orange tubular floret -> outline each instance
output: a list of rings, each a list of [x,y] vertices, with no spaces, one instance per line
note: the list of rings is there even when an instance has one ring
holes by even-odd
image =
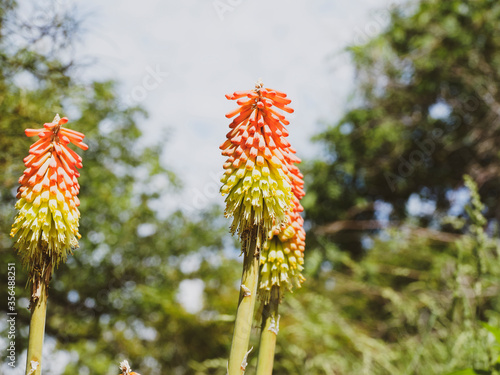
[[[262,97],[262,102],[266,105],[264,106],[271,107],[274,105],[274,104],[272,100],[268,98]]]
[[[282,136],[286,137],[289,135],[287,130],[282,123],[281,123],[276,119],[270,116],[264,115],[264,119],[269,126],[273,133],[277,135],[278,136]]]
[[[83,139],[85,137],[83,133],[66,128],[61,126],[60,128],[60,132],[67,135],[71,135],[76,137],[79,138]]]
[[[35,149],[31,149],[30,151],[30,154],[35,155],[40,155],[45,153],[54,146],[53,145],[53,144],[49,142],[41,144]]]
[[[45,129],[26,129],[25,132],[26,136],[31,137],[38,135],[38,134],[44,130]]]
[[[31,162],[30,166],[34,168],[40,168],[41,165],[49,158],[50,154],[51,153],[46,153],[36,159],[36,161]]]
[[[82,166],[78,166],[79,164],[81,165],[82,159],[80,155],[79,155],[74,151],[70,148],[66,147],[63,147],[63,151],[66,152],[67,152],[73,156],[73,157],[77,162],[77,166],[78,168],[82,168]]]
[[[50,160],[47,159],[38,170],[36,173],[36,176],[39,177],[40,177],[44,176],[48,169],[50,164]]]
[[[54,128],[57,125],[54,123],[44,123],[44,125],[43,125],[45,129],[49,129],[49,130]]]
[[[38,136],[41,138],[48,138],[54,135],[53,131],[44,129],[42,131],[38,133]]]
[[[230,128],[234,128],[235,127],[239,124],[246,120],[250,115],[252,113],[253,109],[251,106],[243,111],[235,118],[234,118],[232,122],[229,126]]]
[[[66,136],[61,134],[59,136],[59,140],[65,145],[69,144],[70,143],[71,143],[70,139]]]
[[[60,163],[69,176],[73,176],[75,173],[74,168],[72,168],[69,166],[64,158],[59,158],[56,154],[56,157],[58,157]]]
[[[273,96],[275,95],[285,98],[287,97],[287,94],[284,93],[277,90],[269,89],[271,88],[266,88],[266,89],[272,97]]]
[[[237,104],[241,106],[249,106],[255,104],[255,99],[249,99],[245,101],[242,99],[240,99],[236,101]]]
[[[76,142],[81,142],[83,141],[83,137],[81,137],[68,133],[64,132],[60,132],[64,137],[68,138],[71,142],[75,143]]]
[[[231,139],[227,139],[219,148],[222,150],[226,150],[226,149],[230,148],[230,147],[232,144],[230,140]]]
[[[288,107],[287,107],[283,104],[275,102],[274,105],[278,108],[284,111],[289,113],[293,113],[295,111],[292,108]]]
[[[266,111],[272,114],[278,118],[281,122],[285,123],[286,119],[285,116],[277,112],[271,108],[266,108]]]
[[[88,145],[82,142],[74,142],[74,144],[78,147],[83,150],[87,150],[88,149]]]
[[[245,91],[235,92],[231,95],[232,94],[227,94],[225,95],[227,99],[232,100],[238,99],[242,97],[246,96],[252,92],[251,90],[249,91]]]
[[[25,166],[28,168],[32,166],[32,164],[36,162],[41,159],[44,155],[30,155],[30,157],[26,158],[25,162]]]
[[[291,103],[291,100],[286,98],[274,95],[272,96],[267,96],[269,99],[273,101],[273,103],[277,103],[285,105],[287,105]]]
[[[56,157],[57,167],[57,169],[56,170],[58,175],[61,176],[67,186],[71,186],[73,185],[73,181],[70,177],[71,173],[64,168],[64,166],[59,158]]]
[[[23,161],[25,164],[26,167],[26,164],[31,162],[36,156],[37,155],[29,154],[28,156],[23,159]]]
[[[226,118],[230,118],[240,113],[245,109],[248,107],[239,107],[232,111],[226,114]]]
[[[35,150],[42,146],[42,145],[50,143],[52,141],[50,140],[51,139],[41,138],[30,146],[30,152]]]
[[[260,111],[258,110],[253,110],[249,117],[249,121],[253,124],[255,124],[257,121],[257,116],[259,112],[260,114]]]
[[[42,182],[42,186],[45,188],[49,188],[50,184],[50,181],[48,176],[47,174],[43,177]]]

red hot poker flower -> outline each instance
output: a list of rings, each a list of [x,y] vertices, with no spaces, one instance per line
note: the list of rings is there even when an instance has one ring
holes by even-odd
[[[227,135],[227,139],[221,146],[222,154],[228,157],[224,165],[225,173],[221,181],[223,185],[220,192],[226,196],[226,215],[234,217],[231,231],[242,234],[254,226],[262,227],[262,233],[267,233],[274,224],[280,224],[286,220],[286,214],[291,208],[291,203],[293,180],[296,176],[293,164],[300,161],[295,155],[295,151],[286,139],[288,132],[286,127],[289,123],[280,111],[292,113],[293,109],[287,107],[290,102],[284,93],[264,87],[259,82],[254,89],[225,96],[231,100],[237,100],[238,108],[225,116],[229,118],[236,116],[230,125],[231,129]]]
[[[82,158],[67,146],[71,143],[84,150],[89,148],[83,141],[84,134],[61,126],[68,122],[67,118],[60,119],[57,114],[52,123],[46,123],[42,129],[26,129],[25,133],[28,137],[37,136],[41,138],[30,147],[29,155],[23,160],[27,168],[19,180],[20,186],[18,190],[16,207],[19,212],[12,227],[11,236],[19,235],[15,245],[22,258],[23,262],[30,270],[39,269],[43,275],[49,277],[61,260],[65,260],[69,252],[78,246],[77,238],[81,238],[78,231],[80,213],[77,207],[80,203],[77,196],[80,188],[77,179],[80,175],[77,168],[82,168]]]

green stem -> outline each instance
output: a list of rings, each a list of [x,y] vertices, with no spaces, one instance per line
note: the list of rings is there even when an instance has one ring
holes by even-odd
[[[274,357],[275,353],[276,342],[279,326],[278,328],[279,320],[278,310],[279,304],[279,299],[272,295],[269,303],[264,306],[262,314],[262,321],[259,352],[257,370],[256,375],[271,375],[273,370]]]
[[[257,234],[255,232],[250,235],[243,248],[245,249],[241,287],[231,348],[228,365],[228,375],[239,375],[244,374],[247,362],[248,348],[253,319],[255,303],[257,297],[257,293],[259,269],[259,251]]]
[[[44,336],[46,316],[47,300],[48,295],[47,290],[47,285],[43,279],[38,282],[37,289],[33,288],[31,311],[31,317],[29,333],[29,338],[26,371],[26,375],[41,375],[41,367],[42,351]]]

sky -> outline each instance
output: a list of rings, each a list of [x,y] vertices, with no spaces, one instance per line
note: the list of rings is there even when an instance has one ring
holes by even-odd
[[[184,186],[180,199],[163,198],[161,205],[167,212],[177,208],[193,213],[212,203],[224,204],[219,192],[223,160],[218,147],[224,141],[230,121],[223,116],[237,105],[225,98],[225,94],[253,88],[258,79],[263,79],[264,85],[287,93],[296,112],[288,116],[290,140],[300,158],[310,159],[320,154],[319,146],[312,143],[310,138],[338,120],[348,104],[348,99],[353,90],[354,70],[348,56],[341,51],[348,44],[364,42],[382,30],[388,19],[388,10],[395,1],[379,0],[338,1],[258,0],[196,0],[174,1],[150,0],[117,2],[89,0],[74,2],[85,20],[81,46],[77,50],[77,58],[93,64],[83,73],[82,79],[117,79],[123,104],[141,104],[149,111],[150,117],[140,124],[147,142],[154,142],[161,133],[167,132],[168,138],[162,157],[164,165],[176,172]]]

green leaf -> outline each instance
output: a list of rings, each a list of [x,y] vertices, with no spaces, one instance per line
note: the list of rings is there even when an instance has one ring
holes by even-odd
[[[491,333],[493,334],[497,342],[500,344],[500,328],[496,327],[494,327],[486,323],[482,322],[481,321],[481,325]]]

